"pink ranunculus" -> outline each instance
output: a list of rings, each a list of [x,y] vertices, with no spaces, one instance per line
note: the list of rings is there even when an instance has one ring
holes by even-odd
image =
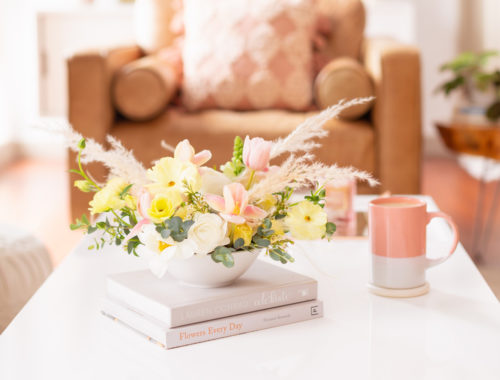
[[[190,162],[198,166],[200,166],[204,164],[211,159],[212,155],[209,150],[204,150],[200,152],[195,154],[195,150],[187,139],[184,139],[177,144],[174,154],[174,158]]]
[[[220,213],[221,217],[229,222],[236,224],[243,224],[248,219],[262,219],[267,215],[266,211],[252,205],[248,205],[248,193],[244,187],[244,186],[239,183],[232,183],[223,187],[224,198],[213,194],[205,194],[205,199],[209,206]]]
[[[247,168],[258,171],[264,171],[268,170],[271,149],[274,143],[265,140],[259,137],[250,139],[247,135],[244,142],[243,153],[243,161]]]

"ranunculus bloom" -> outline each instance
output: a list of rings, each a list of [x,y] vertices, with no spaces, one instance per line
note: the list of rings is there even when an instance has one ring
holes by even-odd
[[[318,205],[305,200],[304,200],[289,209],[288,215],[285,221],[293,237],[300,239],[307,240],[320,239],[325,235],[326,231],[327,216],[325,211]]]
[[[200,152],[195,154],[195,151],[188,139],[185,139],[180,142],[176,146],[174,154],[174,158],[190,162],[198,166],[200,166],[204,164],[211,159],[212,155],[209,150],[204,150]]]
[[[243,161],[247,168],[258,171],[267,171],[269,164],[270,154],[273,143],[265,140],[259,137],[250,139],[248,136],[246,136],[243,149]]]
[[[233,183],[228,185],[224,186],[223,191],[224,197],[221,197],[214,194],[205,194],[205,199],[209,206],[220,213],[220,216],[229,222],[236,224],[243,224],[248,219],[262,219],[267,215],[266,211],[252,205],[248,205],[248,193],[242,184],[238,183]]]

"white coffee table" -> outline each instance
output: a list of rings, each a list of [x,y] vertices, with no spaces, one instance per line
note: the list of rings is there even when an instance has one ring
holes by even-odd
[[[301,379],[500,379],[500,305],[461,245],[447,263],[428,271],[431,293],[414,299],[389,299],[370,294],[366,288],[369,270],[368,240],[341,239],[331,242],[301,243],[294,251],[296,263],[287,267],[319,279],[320,298],[324,300],[325,316],[321,319],[247,334],[166,351],[100,314],[99,305],[104,294],[105,275],[109,273],[137,269],[138,260],[117,249],[109,249],[104,252],[87,251],[88,240],[84,239],[49,278],[0,337],[0,379],[258,379],[292,378]],[[435,220],[427,231],[434,250],[444,249],[450,234],[446,225]],[[357,209],[366,208],[369,197],[357,197]],[[425,197],[431,209],[436,210],[434,202]],[[317,265],[326,273],[317,272]]]

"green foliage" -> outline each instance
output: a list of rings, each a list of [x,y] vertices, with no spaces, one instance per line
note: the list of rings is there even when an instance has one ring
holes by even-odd
[[[243,160],[243,150],[244,142],[240,136],[236,136],[234,140],[233,151],[233,155],[232,159],[222,166],[221,166],[220,170],[226,174],[235,177],[242,173],[245,168]]]
[[[321,186],[315,191],[311,190],[311,194],[304,197],[305,199],[314,204],[318,205],[323,208],[324,208],[325,204],[325,200],[326,192],[323,186]]]
[[[244,245],[244,239],[242,238],[238,238],[235,242],[234,240],[233,247],[237,250],[243,247]]]
[[[77,145],[78,149],[82,150],[85,149],[86,145],[86,142],[84,138],[82,138],[78,143]]]
[[[88,229],[90,225],[90,223],[86,215],[84,213],[80,219],[77,218],[75,222],[76,223],[70,224],[70,228],[71,230],[84,229]]]
[[[234,266],[234,258],[232,254],[233,250],[234,249],[223,246],[218,246],[211,255],[213,261],[217,263],[221,263],[228,268],[230,268]]]
[[[191,185],[185,180],[183,184],[186,191],[185,193],[187,197],[187,204],[192,206],[193,210],[202,213],[208,213],[210,210],[208,203],[204,200],[202,194],[193,190]]]
[[[468,98],[474,89],[484,92],[491,88],[494,90],[494,98],[491,104],[486,111],[486,117],[493,122],[500,118],[500,70],[497,69],[491,72],[486,71],[485,67],[491,57],[499,56],[500,51],[486,51],[480,53],[464,52],[451,61],[444,64],[440,67],[440,71],[445,72],[450,72],[452,77],[438,86],[436,92],[443,91],[446,96],[458,89],[462,89]]]
[[[180,242],[186,239],[190,227],[194,224],[194,220],[187,220],[183,222],[181,218],[177,216],[174,216],[161,223],[156,224],[156,231],[161,235],[164,240],[170,237],[177,242]]]
[[[335,224],[331,222],[327,222],[326,225],[326,234],[327,238],[329,238],[334,234],[336,230],[336,226]]]
[[[294,262],[294,258],[281,248],[273,248],[268,250],[268,253],[271,258],[276,261],[280,261],[282,264],[286,264],[288,262]]]
[[[285,218],[287,216],[288,210],[289,205],[288,204],[290,198],[293,193],[293,189],[289,187],[286,187],[284,191],[275,193],[272,194],[277,197],[277,201],[275,207],[274,213],[273,213],[272,217],[277,220]]]

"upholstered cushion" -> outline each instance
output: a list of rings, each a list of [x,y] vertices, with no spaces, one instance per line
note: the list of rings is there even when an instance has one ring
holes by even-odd
[[[320,14],[329,18],[330,22],[330,29],[328,33],[327,43],[322,46],[317,53],[323,57],[322,62],[327,62],[332,59],[340,57],[349,57],[355,59],[359,59],[360,57],[365,25],[365,10],[361,0],[317,0],[317,6]]]
[[[315,99],[317,104],[321,109],[336,104],[342,99],[349,100],[360,97],[368,97],[374,95],[374,91],[371,79],[362,65],[352,58],[340,58],[332,61],[320,71],[315,81],[314,89]],[[340,117],[344,119],[357,119],[367,112],[371,108],[371,103],[364,103],[345,110],[341,113]]]
[[[115,75],[112,87],[112,91],[113,101],[118,111],[126,117],[132,120],[147,120],[153,118],[163,111],[175,94],[179,85],[179,75],[171,65],[157,55],[150,55],[127,64],[119,71]]]
[[[183,103],[189,109],[218,108],[240,110],[279,108],[301,110],[310,106],[312,95],[312,35],[315,17],[313,0],[284,0],[280,1],[258,0],[184,0],[185,39],[183,57],[184,76],[183,89]]]
[[[6,225],[0,225],[0,333],[5,329],[10,322],[44,281],[50,273],[52,269],[52,265],[46,249],[41,242],[21,229]]]

